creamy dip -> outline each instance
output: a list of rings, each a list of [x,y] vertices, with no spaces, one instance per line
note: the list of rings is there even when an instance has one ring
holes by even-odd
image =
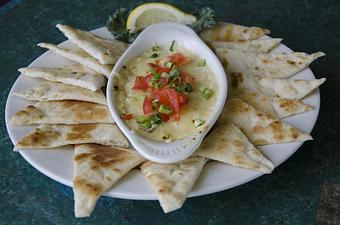
[[[181,46],[174,46],[171,48],[165,45],[163,46],[157,46],[145,52],[136,58],[129,61],[116,75],[113,82],[116,105],[119,112],[122,118],[131,129],[146,138],[158,141],[173,141],[196,134],[206,127],[204,123],[210,116],[214,108],[216,101],[218,89],[217,79],[204,59],[198,57],[194,54]],[[145,129],[139,118],[148,116],[143,109],[143,105],[146,96],[150,96],[150,92],[155,86],[150,87],[146,90],[134,90],[138,77],[146,77],[153,70],[149,65],[165,65],[170,68],[169,64],[165,63],[170,56],[176,54],[185,55],[190,61],[176,67],[180,71],[188,74],[195,79],[190,86],[190,91],[183,90],[183,84],[181,90],[177,89],[178,93],[187,97],[187,102],[180,107],[179,118],[175,116],[171,115],[169,121],[161,121],[160,124],[153,124],[151,129]],[[171,73],[162,73],[162,78],[163,76],[169,77]],[[170,84],[160,88],[169,88]],[[151,100],[154,103],[160,103],[156,100]],[[150,114],[158,113],[158,108],[156,111]],[[170,88],[176,90],[174,86]],[[172,67],[177,66],[173,63]]]

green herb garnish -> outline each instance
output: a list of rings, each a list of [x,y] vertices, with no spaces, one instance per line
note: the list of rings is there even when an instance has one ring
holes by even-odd
[[[175,41],[174,39],[171,43],[171,45],[169,49],[172,53],[174,50]]]
[[[171,77],[175,77],[180,75],[180,73],[177,67],[178,66],[173,66],[169,74],[170,74]]]
[[[152,51],[159,51],[160,49],[160,47],[158,46],[153,46],[152,49]]]
[[[206,63],[205,59],[203,59],[201,60],[197,63],[198,68],[199,67],[203,67],[207,64]]]
[[[171,68],[173,65],[173,63],[169,62],[164,62],[163,65],[164,67]]]
[[[159,112],[161,113],[168,114],[168,115],[172,113],[172,109],[171,108],[161,104],[159,108]]]
[[[187,92],[192,92],[193,90],[192,85],[189,83],[185,83],[183,86],[184,91]]]
[[[205,99],[209,99],[212,95],[213,94],[211,90],[209,88],[205,87],[201,87],[200,90],[200,91],[202,95]]]
[[[202,31],[207,28],[211,28],[215,26],[217,22],[214,11],[209,7],[205,7],[199,10],[197,17],[198,19],[193,23],[189,25],[196,33],[200,33]]]
[[[152,114],[150,117],[152,125],[153,124],[157,124],[157,125],[161,124],[162,120],[161,122],[161,119],[158,114]]]
[[[203,120],[198,118],[199,119],[194,119],[193,122],[196,128],[197,127],[198,127],[204,124],[206,122],[204,121]]]
[[[159,56],[157,53],[154,53],[149,57],[154,58],[155,58]]]

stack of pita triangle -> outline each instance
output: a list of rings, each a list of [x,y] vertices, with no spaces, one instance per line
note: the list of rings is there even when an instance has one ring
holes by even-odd
[[[42,78],[47,81],[13,95],[37,102],[17,112],[12,118],[12,122],[18,125],[41,124],[16,144],[15,149],[48,149],[66,145],[74,145],[74,171],[73,186],[76,218],[90,216],[100,195],[107,191],[123,176],[138,165],[150,186],[158,196],[161,207],[165,213],[171,212],[181,207],[191,190],[207,161],[214,160],[234,166],[269,174],[273,171],[274,165],[256,146],[261,145],[311,140],[310,136],[280,119],[314,109],[301,101],[323,83],[326,79],[304,80],[294,80],[289,78],[306,67],[323,53],[308,54],[302,53],[271,53],[279,45],[282,39],[278,38],[262,38],[271,31],[257,27],[248,27],[219,21],[216,27],[203,31],[200,35],[218,55],[225,68],[230,86],[229,98],[217,123],[196,152],[189,158],[179,162],[170,164],[163,164],[147,161],[137,153],[129,148],[128,142],[109,115],[105,97],[101,89],[106,83],[106,78],[110,73],[113,65],[128,45],[115,40],[108,40],[65,25],[57,25],[58,29],[75,44],[76,48],[65,48],[46,43],[39,44],[39,46],[49,49],[54,53],[78,63],[60,68],[23,68],[19,70],[22,74],[35,78]]]

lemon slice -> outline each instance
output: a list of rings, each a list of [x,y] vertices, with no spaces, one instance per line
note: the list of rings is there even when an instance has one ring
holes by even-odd
[[[197,20],[195,16],[186,13],[171,5],[163,3],[147,3],[141,5],[137,7],[129,14],[126,25],[127,30],[134,32],[142,29],[152,24],[163,22],[175,22],[183,24],[191,24]]]

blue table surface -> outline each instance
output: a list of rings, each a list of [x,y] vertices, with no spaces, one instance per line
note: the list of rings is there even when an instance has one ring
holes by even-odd
[[[317,213],[321,187],[326,182],[335,182],[340,180],[340,155],[339,150],[340,140],[336,134],[339,129],[340,97],[339,91],[340,83],[340,0],[325,0],[281,1],[277,0],[247,1],[234,0],[224,1],[194,1],[167,1],[189,12],[197,8],[208,5],[214,9],[219,19],[245,25],[254,25],[267,28],[272,31],[271,36],[284,38],[283,42],[294,50],[312,53],[320,50],[325,52],[327,56],[316,61],[311,67],[317,78],[325,77],[329,80],[321,87],[321,107],[319,119],[312,133],[315,140],[305,143],[296,154],[280,166],[270,175],[264,176],[239,187],[213,194],[188,199],[181,209],[167,215],[163,213],[157,201],[135,201],[102,197],[98,202],[95,210],[90,218],[75,219],[73,212],[73,194],[71,189],[41,174],[31,166],[17,153],[12,152],[12,144],[7,133],[4,119],[1,120],[0,147],[0,224],[153,224],[266,224],[270,225],[283,224],[305,225],[318,223]],[[58,43],[66,39],[53,27],[58,23],[70,24],[81,29],[89,30],[104,26],[108,15],[119,7],[131,8],[145,1],[118,1],[110,0],[88,1],[76,0],[72,1],[62,0],[53,1],[33,0],[14,0],[0,7],[0,69],[1,113],[3,119],[6,100],[10,89],[19,74],[17,69],[30,63],[45,51],[35,46],[42,41]]]

